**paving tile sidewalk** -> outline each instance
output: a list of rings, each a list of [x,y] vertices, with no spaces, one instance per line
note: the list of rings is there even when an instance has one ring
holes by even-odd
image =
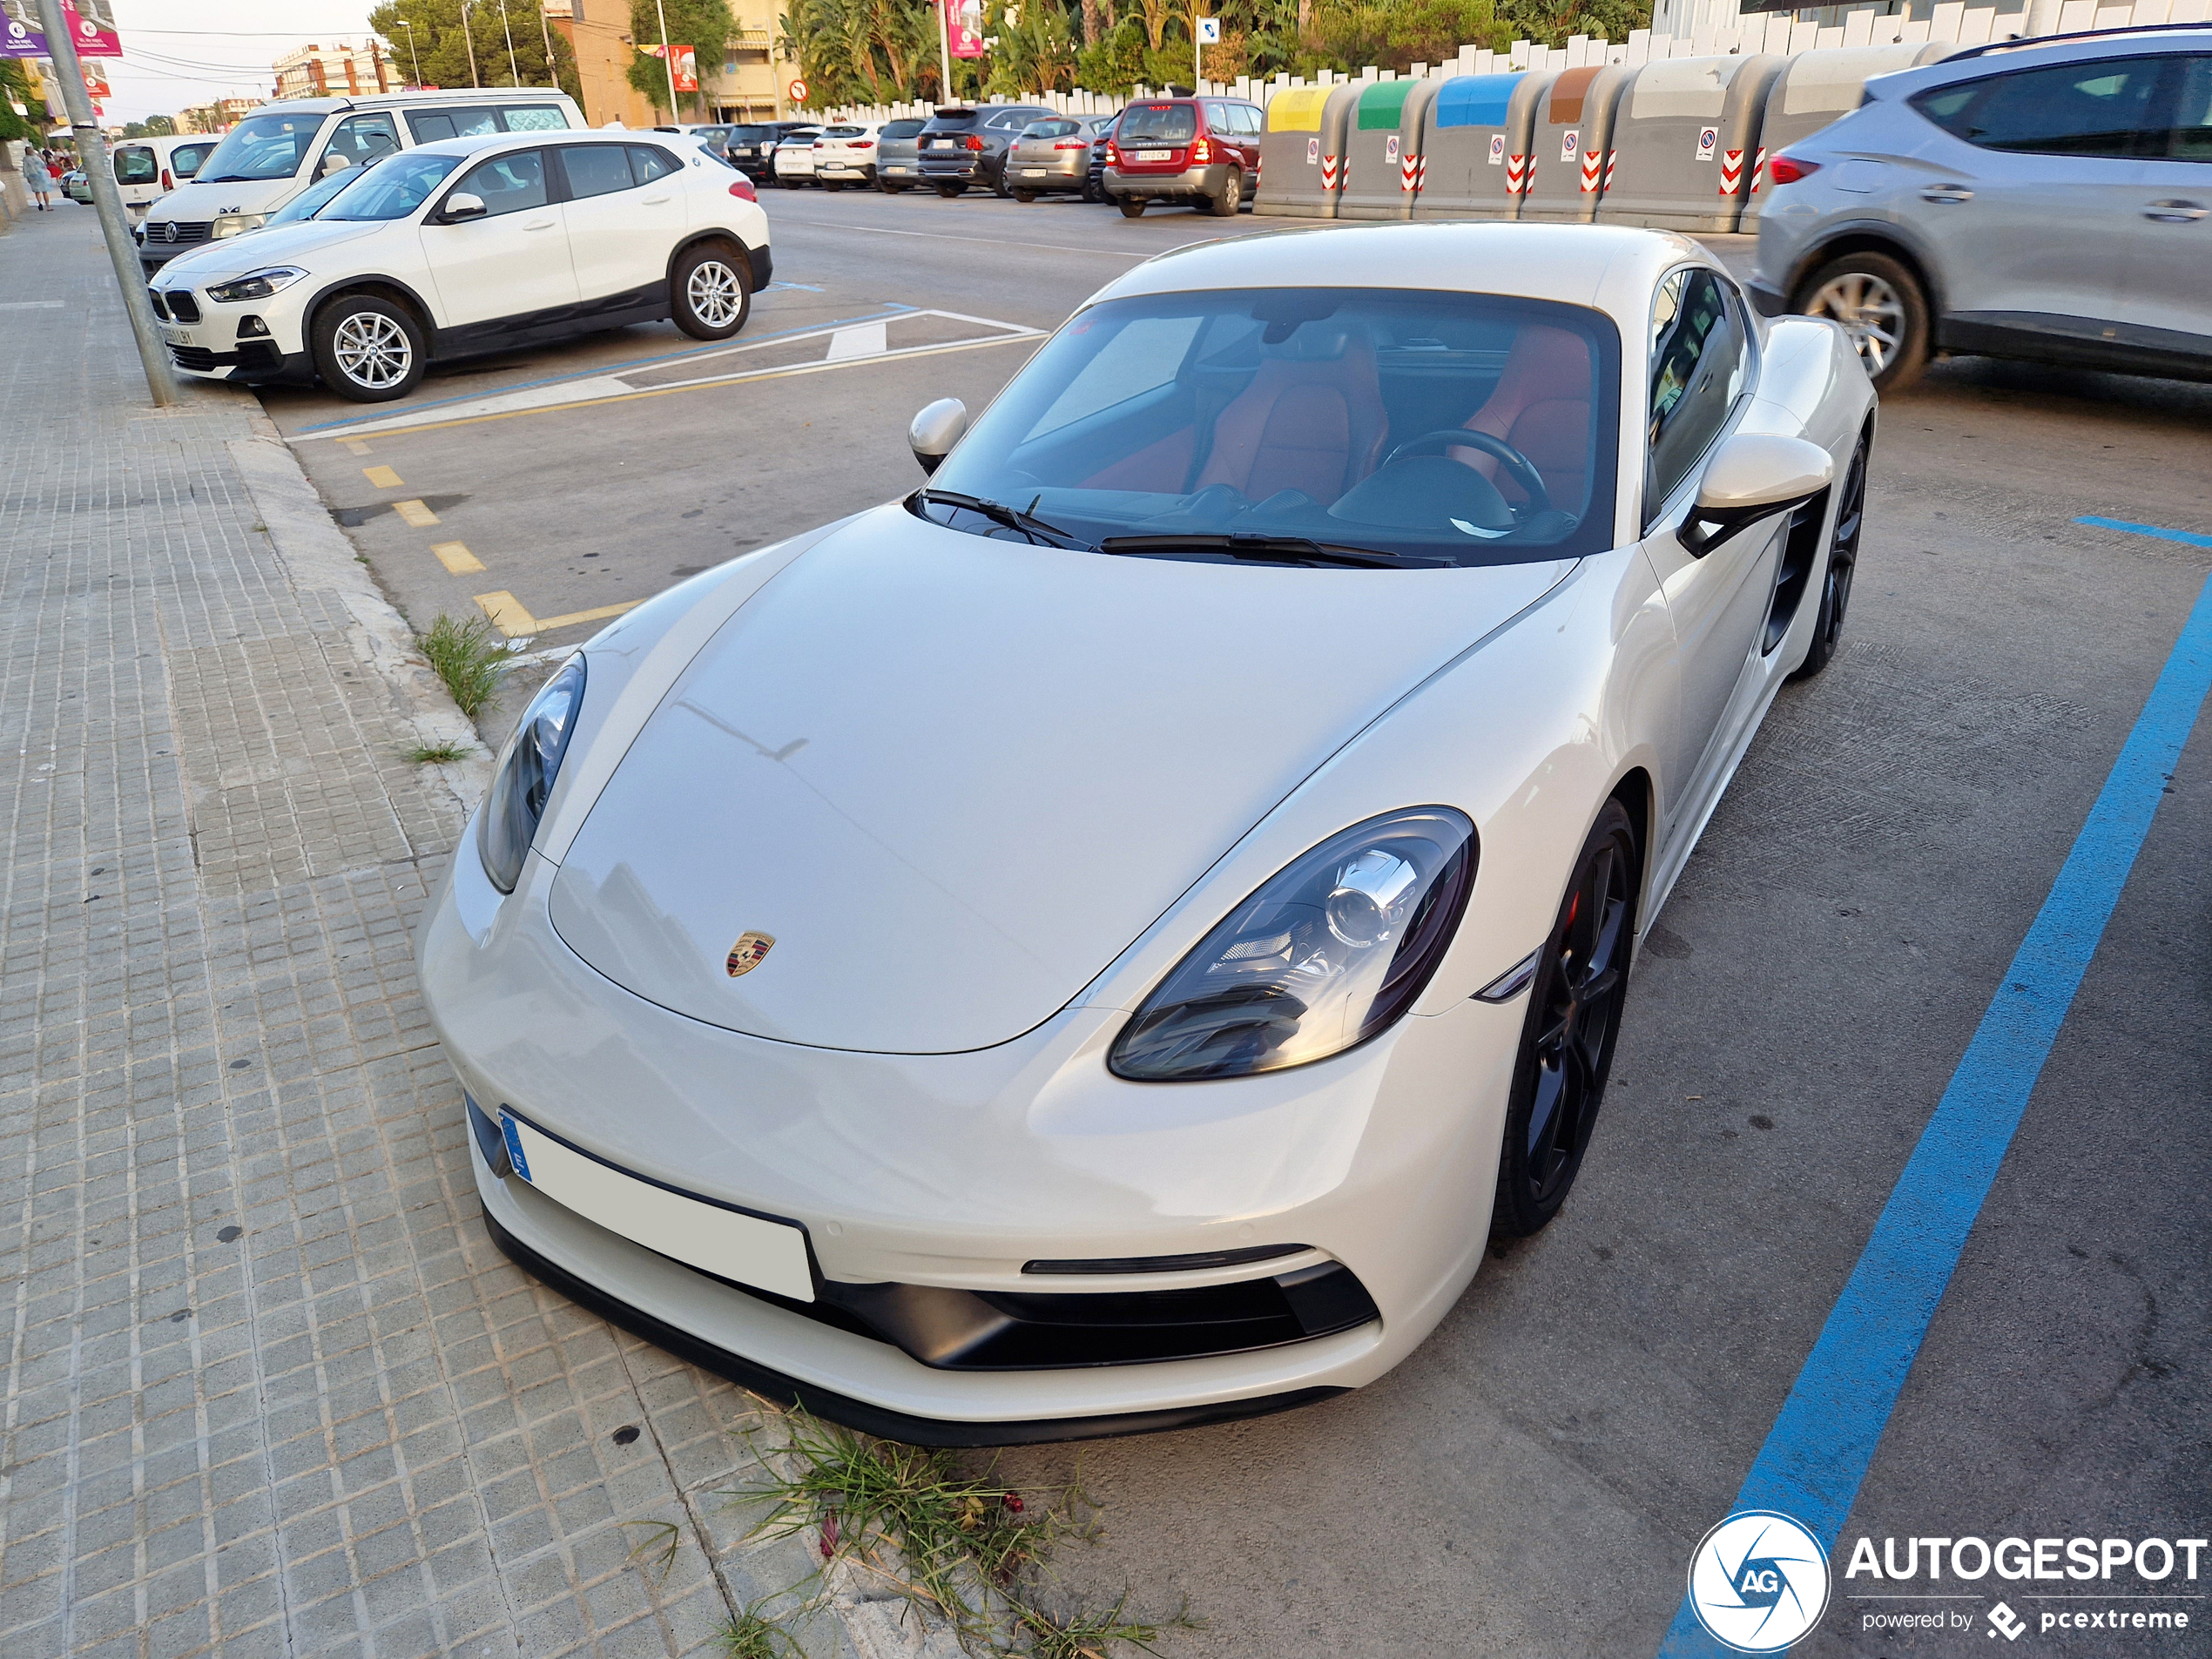
[[[0,1656],[675,1655],[709,1650],[735,1608],[806,1571],[805,1543],[743,1547],[747,1515],[715,1497],[750,1465],[730,1430],[752,1420],[749,1398],[583,1313],[505,1263],[482,1231],[455,1085],[432,1040],[414,982],[411,923],[457,839],[465,779],[406,762],[407,745],[462,729],[404,659],[405,635],[247,394],[198,389],[177,412],[152,411],[91,214],[34,215],[0,239],[0,375],[10,415],[0,514],[0,1262],[7,1292],[0,1468]],[[807,1650],[868,1658],[896,1648],[885,1602],[818,1619]],[[664,1573],[631,1553],[651,1535],[635,1521],[671,1522],[680,1544]]]

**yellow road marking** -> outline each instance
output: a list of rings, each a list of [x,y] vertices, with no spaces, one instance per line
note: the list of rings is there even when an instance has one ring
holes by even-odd
[[[449,573],[458,575],[481,572],[486,568],[463,543],[455,541],[432,544],[430,550],[442,563]]]
[[[361,455],[372,453],[370,446],[368,442],[358,440],[345,440],[346,446],[354,455]]]
[[[403,487],[403,481],[390,466],[379,465],[362,469],[363,475],[372,485],[379,489],[393,489]]]
[[[475,596],[475,600],[496,628],[509,638],[523,637],[585,623],[606,620],[627,612],[644,602],[635,600],[541,619],[533,616],[509,591],[499,590]]]
[[[427,528],[437,525],[441,521],[420,499],[401,501],[395,504],[395,510],[404,522],[413,528]]]

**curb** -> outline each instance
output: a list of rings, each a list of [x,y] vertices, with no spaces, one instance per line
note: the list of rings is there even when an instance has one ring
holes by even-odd
[[[295,589],[334,592],[350,617],[344,634],[355,658],[386,685],[417,739],[427,746],[453,743],[469,751],[462,760],[421,766],[423,773],[434,775],[455,810],[456,826],[465,822],[489,783],[493,757],[422,657],[413,629],[377,586],[368,565],[332,520],[316,490],[273,421],[256,407],[246,415],[254,435],[226,443],[280,559],[290,573]]]

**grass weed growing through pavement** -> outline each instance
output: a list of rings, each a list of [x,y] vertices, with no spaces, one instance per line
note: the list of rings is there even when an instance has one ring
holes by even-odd
[[[1096,1507],[1076,1483],[1055,1490],[1043,1506],[1032,1506],[984,1471],[979,1477],[962,1474],[951,1453],[873,1439],[793,1409],[777,1417],[787,1444],[763,1447],[757,1428],[745,1431],[761,1479],[721,1494],[734,1501],[769,1500],[772,1507],[747,1537],[776,1539],[813,1530],[826,1566],[845,1560],[887,1584],[915,1608],[945,1621],[969,1653],[1053,1659],[1103,1659],[1122,1642],[1149,1651],[1165,1629],[1199,1628],[1185,1611],[1157,1622],[1125,1617],[1126,1594],[1105,1611],[1052,1612],[1038,1600],[1051,1551],[1062,1540],[1095,1541]],[[748,1659],[752,1651],[732,1644],[731,1652]]]
[[[495,698],[508,667],[506,645],[485,618],[460,621],[442,611],[421,641],[422,652],[464,715],[474,719]]]
[[[416,744],[403,751],[405,759],[416,765],[445,764],[460,761],[470,753],[469,746],[458,743],[448,741],[434,744]]]

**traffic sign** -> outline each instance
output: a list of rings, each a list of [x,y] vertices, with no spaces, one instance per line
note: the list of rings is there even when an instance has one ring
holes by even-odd
[[[787,93],[790,100],[795,103],[803,105],[808,98],[809,89],[806,83],[802,79],[794,79],[788,84]]]

